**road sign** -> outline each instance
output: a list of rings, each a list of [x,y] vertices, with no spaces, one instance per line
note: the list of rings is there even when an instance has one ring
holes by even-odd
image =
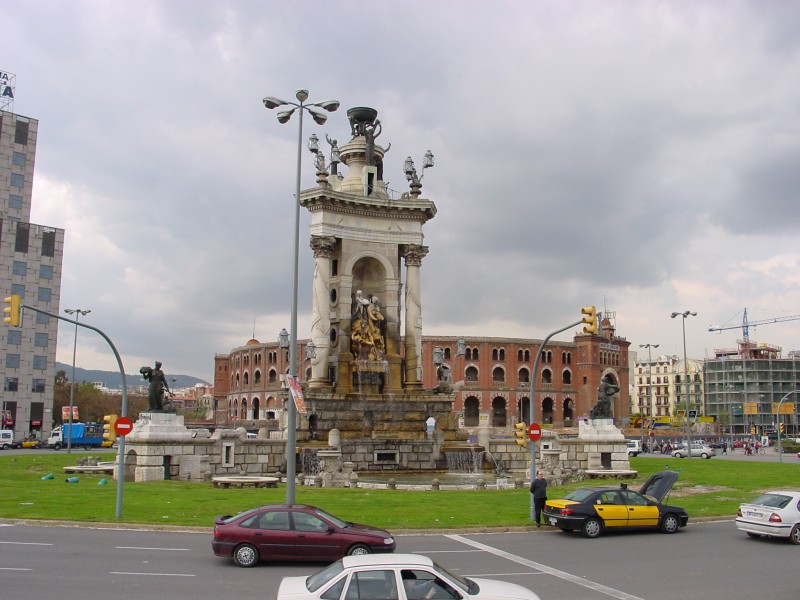
[[[127,417],[121,417],[116,420],[114,425],[115,433],[119,436],[124,436],[131,432],[133,428],[133,423],[131,419]]]
[[[541,426],[535,423],[533,423],[529,426],[528,431],[529,439],[534,442],[538,441],[541,437],[542,433]]]

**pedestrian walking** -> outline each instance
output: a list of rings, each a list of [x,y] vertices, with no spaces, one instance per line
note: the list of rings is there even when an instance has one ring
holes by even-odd
[[[547,495],[546,491],[547,487],[547,482],[542,471],[540,469],[536,474],[536,478],[531,481],[530,492],[533,496],[534,508],[534,517],[537,527],[541,527],[541,515],[547,499]]]

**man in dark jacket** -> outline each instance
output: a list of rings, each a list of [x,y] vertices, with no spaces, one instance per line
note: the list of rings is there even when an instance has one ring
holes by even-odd
[[[547,497],[546,489],[547,487],[547,482],[542,471],[537,471],[536,478],[531,481],[530,493],[533,495],[534,507],[534,517],[538,528],[541,526],[541,513],[544,508]]]

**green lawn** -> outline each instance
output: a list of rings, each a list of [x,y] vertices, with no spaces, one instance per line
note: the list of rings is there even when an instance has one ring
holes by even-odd
[[[416,492],[396,490],[328,489],[297,486],[295,502],[314,504],[348,520],[367,523],[393,530],[530,526],[528,489],[513,490]],[[107,484],[99,485],[102,475],[80,474],[78,483],[67,483],[62,467],[72,465],[81,454],[0,455],[0,518],[97,522],[115,522],[117,482],[107,476]],[[663,469],[679,470],[680,476],[668,502],[686,508],[691,517],[734,515],[740,502],[751,498],[762,490],[772,488],[800,488],[800,464],[665,458],[631,458],[631,467],[639,471],[639,478],[628,481],[631,488],[638,488],[650,474]],[[209,483],[163,482],[125,483],[121,523],[211,526],[215,515],[230,514],[261,504],[283,503],[286,489],[215,489]],[[570,490],[595,482],[581,482],[548,489],[549,498],[558,498]],[[42,480],[47,474],[53,474],[53,479]]]

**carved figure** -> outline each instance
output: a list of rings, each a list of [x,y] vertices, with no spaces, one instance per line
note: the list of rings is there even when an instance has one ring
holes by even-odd
[[[149,404],[149,410],[152,412],[164,412],[164,404],[165,392],[171,394],[168,385],[166,377],[161,369],[162,363],[156,360],[154,369],[146,366],[140,368],[140,372],[145,380],[149,382],[148,398]]]
[[[358,290],[355,299],[354,313],[351,322],[351,351],[355,359],[362,360],[378,361],[385,359],[385,317],[381,314],[377,297],[373,296],[365,298],[360,290]]]
[[[326,133],[326,139],[331,147],[330,155],[331,171],[333,175],[338,175],[338,163],[342,161],[340,161],[340,151],[338,147],[338,143],[336,139],[331,139]]]
[[[612,397],[620,391],[620,386],[613,384],[610,375],[606,375],[602,380],[598,388],[598,394],[597,401],[590,413],[590,418],[594,419],[598,418],[611,418]]]

